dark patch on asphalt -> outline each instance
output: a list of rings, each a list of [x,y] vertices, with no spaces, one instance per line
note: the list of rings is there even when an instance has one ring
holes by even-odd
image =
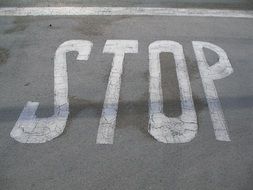
[[[112,66],[112,64],[114,56],[113,54],[104,54],[102,55],[106,58],[102,60],[101,63],[102,64],[107,63],[108,66],[104,68],[104,71],[102,71],[106,74],[103,74],[102,79],[103,81],[106,85],[107,87],[109,79]],[[124,72],[124,68],[123,71],[122,76]]]
[[[145,71],[143,74],[143,78],[147,81],[149,82],[150,78],[149,80],[149,70]]]
[[[202,98],[194,94],[193,93],[193,98],[195,107],[197,114],[202,110],[203,110],[203,109],[208,107],[207,102],[204,96],[203,98]]]
[[[191,88],[195,81],[197,81],[200,82],[198,88],[200,88],[203,90],[201,90],[204,96],[204,92],[202,87],[202,82],[196,58],[195,57],[193,58],[187,56],[185,57],[186,61],[187,67],[190,80]],[[201,97],[197,95],[196,96],[196,92],[194,92],[194,88],[192,88],[192,93],[194,104],[196,111],[197,115],[199,115],[199,114],[202,110],[208,106],[206,101],[205,96]]]
[[[128,16],[122,16],[116,17],[106,16],[102,17],[92,16],[88,16],[79,20],[79,25],[76,29],[76,31],[80,32],[83,34],[90,36],[99,36],[103,35],[105,28],[109,26],[114,22],[128,18],[130,17]]]
[[[13,27],[4,31],[4,34],[11,34],[16,32],[20,32],[24,31],[27,27],[26,19],[22,17],[17,17],[14,22],[13,25]]]
[[[78,98],[75,96],[70,96],[69,99],[70,114],[69,115],[67,125],[68,127],[71,123],[71,122],[82,110],[87,109],[95,109],[98,116],[101,112],[103,103],[101,102],[97,102],[89,101],[84,99]]]
[[[151,137],[147,131],[148,123],[149,119],[148,104],[148,99],[149,95],[147,91],[139,100],[133,101],[123,101],[120,97],[119,104],[117,120],[117,128],[121,129],[126,128],[129,126],[132,126],[137,128],[147,137]]]
[[[194,61],[188,57],[187,56],[185,57],[188,71],[189,75],[190,81],[191,82],[196,79],[200,79],[200,76],[198,66],[196,59],[194,59]]]
[[[53,25],[52,23],[48,24],[47,28],[51,30],[57,30],[62,28],[58,25],[60,24],[56,24],[57,22],[57,18],[55,19],[56,21]]]
[[[52,29],[57,29],[53,24],[49,24],[48,27],[48,29],[54,30]]]
[[[182,113],[180,95],[178,80],[176,72],[176,69],[174,57],[172,53],[160,53],[161,73],[162,86],[163,94],[163,110],[164,114],[168,117],[177,117],[181,115]],[[186,61],[189,72],[189,76],[198,79],[200,78],[198,67],[196,62],[190,61],[192,60],[187,57],[186,56]],[[195,107],[197,113],[204,109],[206,106],[207,108],[207,103],[205,99],[199,97],[192,92],[193,94],[193,99]],[[213,59],[213,55],[209,55],[211,56],[209,57]],[[191,83],[193,81],[190,81],[190,85]],[[190,63],[190,68],[189,66]]]
[[[3,64],[5,64],[7,61],[9,57],[9,50],[2,48],[0,48],[0,65]]]
[[[219,60],[219,56],[213,51],[209,49],[205,48],[203,48],[204,54],[206,58],[208,65],[211,66],[218,62]]]
[[[134,116],[138,115],[144,115],[145,118],[148,118],[148,102],[149,96],[148,91],[143,94],[143,97],[138,100],[134,101],[127,101],[119,100],[119,108],[118,116],[122,117],[119,114],[123,113],[126,115]],[[92,117],[96,117],[100,118],[103,106],[103,102],[95,102],[77,98],[75,97],[69,97],[70,103],[70,111],[69,120],[74,118],[83,110],[88,109],[92,109],[96,110],[97,115],[93,115]],[[226,108],[236,110],[239,108],[244,109],[250,109],[253,105],[252,96],[243,96],[241,97],[220,97],[221,102],[226,102]],[[16,121],[18,116],[25,106],[23,105],[20,107],[2,107],[0,110],[1,120],[2,122],[7,121]],[[52,105],[40,105],[36,112],[37,118],[45,118],[50,117],[54,114],[54,110]],[[203,109],[208,107],[207,102],[205,97],[200,97],[193,93],[193,98],[197,113]],[[165,104],[172,104],[174,100],[170,100],[171,102],[164,101]],[[11,117],[8,117],[8,114],[12,114]],[[177,104],[181,104],[180,100]],[[149,119],[145,119],[146,122]]]
[[[180,99],[179,87],[178,82],[174,57],[172,53],[161,53],[160,56],[161,72],[161,76],[163,95],[163,101],[164,99],[163,110],[164,114],[169,117],[177,117],[181,115],[182,113]]]
[[[16,24],[14,27],[9,29],[4,32],[6,34],[10,34],[16,32],[20,32],[25,30],[26,26],[21,24]]]

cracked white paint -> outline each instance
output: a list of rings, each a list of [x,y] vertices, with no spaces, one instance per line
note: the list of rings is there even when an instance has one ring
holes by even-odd
[[[125,53],[138,53],[138,40],[107,40],[104,48],[103,53],[113,53],[114,55],[113,61],[106,92],[102,113],[98,130],[97,138],[96,143],[99,144],[113,144],[114,135],[114,131],[116,126],[116,121],[120,91],[121,81],[121,77],[123,69],[123,64]]]
[[[66,53],[72,51],[77,51],[78,53],[77,60],[88,60],[90,53],[92,45],[91,41],[77,40],[71,40],[65,42],[58,47],[55,54],[54,65],[54,116],[47,118],[37,118],[35,114],[39,104],[38,102],[28,102],[21,113],[19,118],[10,134],[12,138],[22,143],[43,143],[49,141],[58,136],[64,131],[68,117],[69,113],[68,92],[68,80],[66,58]]]
[[[192,97],[192,93],[186,64],[185,60],[182,46],[178,43],[173,41],[156,41],[151,43],[149,47],[149,67],[150,77],[149,92],[150,96],[149,109],[149,133],[157,140],[164,143],[183,143],[191,141],[196,135],[198,127],[196,114]],[[169,52],[173,53],[175,61],[176,69],[177,76],[179,85],[182,113],[180,117],[173,118],[165,116],[163,112],[163,96],[161,82],[161,75],[160,60],[159,56],[161,52]]]
[[[214,80],[221,79],[226,77],[233,73],[233,69],[226,53],[223,49],[213,44],[206,42],[196,41],[192,42],[196,57],[204,89],[206,96],[211,117],[215,134],[217,140],[222,141],[230,141],[229,135],[228,133],[226,120],[225,120],[220,101],[214,84]],[[215,52],[219,57],[219,61],[211,66],[208,65],[203,49],[203,48],[207,48]]]

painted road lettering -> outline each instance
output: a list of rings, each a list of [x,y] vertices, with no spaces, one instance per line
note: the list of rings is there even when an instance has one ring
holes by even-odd
[[[114,55],[113,61],[106,92],[103,109],[98,130],[97,139],[97,144],[113,144],[115,125],[116,127],[116,119],[118,107],[119,95],[120,95],[121,77],[123,69],[123,65],[124,57],[125,53],[138,53],[138,41],[134,40],[108,40],[105,45],[103,52],[106,53],[113,53]]]
[[[149,45],[149,69],[150,73],[149,90],[150,99],[149,102],[149,127],[148,132],[157,140],[164,143],[185,143],[190,141],[196,136],[198,128],[196,112],[194,106],[188,73],[182,45],[174,41],[155,41]],[[68,80],[66,58],[66,53],[72,51],[78,51],[77,60],[88,60],[92,46],[92,42],[81,40],[70,40],[60,45],[56,50],[54,64],[54,90],[55,94],[54,101],[54,116],[47,118],[37,118],[35,114],[39,104],[38,102],[28,102],[10,134],[12,138],[22,143],[42,143],[49,141],[58,136],[63,132],[69,115],[68,90]],[[229,76],[234,71],[224,50],[213,44],[206,42],[192,41],[204,88],[215,133],[216,139],[222,141],[231,141],[228,133],[227,126],[215,86],[213,81],[219,79]],[[114,134],[116,123],[118,104],[120,94],[121,78],[123,69],[124,57],[126,53],[138,53],[138,40],[107,40],[104,47],[103,53],[110,53],[114,54],[113,60],[105,97],[104,103],[97,134],[97,144],[113,144]],[[176,118],[166,117],[163,112],[163,99],[161,83],[161,72],[159,56],[161,52],[172,52],[175,60],[177,77],[179,85],[182,114]],[[209,66],[204,55],[203,48],[207,48],[217,53],[219,57],[219,61],[213,65]]]
[[[71,40],[65,42],[58,47],[55,54],[54,65],[54,116],[47,118],[37,118],[35,114],[39,104],[38,102],[28,102],[19,117],[19,118],[10,134],[14,139],[22,143],[43,143],[49,141],[58,136],[64,131],[68,117],[69,113],[68,90],[68,77],[67,72],[66,53],[72,51],[77,51],[78,53],[77,60],[88,60],[91,50],[92,44],[90,41],[78,40]]]
[[[220,101],[214,84],[214,80],[222,79],[228,76],[233,73],[233,69],[226,53],[223,49],[213,44],[207,42],[194,41],[192,42],[195,53],[198,65],[207,101],[212,121],[215,134],[217,140],[222,141],[230,141],[230,139],[227,128],[226,120],[225,120]],[[204,53],[203,48],[207,48],[215,52],[219,57],[219,61],[213,65],[209,66],[205,57]]]
[[[161,142],[166,143],[183,143],[191,141],[196,135],[198,129],[196,112],[194,106],[188,73],[185,60],[182,46],[178,43],[173,41],[157,41],[150,44],[149,49],[149,65],[150,77],[149,92],[150,96],[149,109],[149,133],[156,139]],[[163,100],[161,80],[161,72],[159,56],[161,52],[169,52],[173,53],[175,61],[176,67],[176,71],[179,85],[181,105],[182,111],[182,115],[176,118],[170,118],[164,115],[163,110]]]

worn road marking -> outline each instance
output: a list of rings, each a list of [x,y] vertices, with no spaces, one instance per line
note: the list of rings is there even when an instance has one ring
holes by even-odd
[[[183,143],[191,141],[196,135],[198,129],[196,113],[194,106],[189,78],[183,50],[182,45],[177,42],[171,41],[155,41],[149,45],[149,67],[150,75],[149,92],[150,96],[149,107],[149,133],[157,140],[164,143]],[[77,60],[88,60],[92,46],[92,42],[83,40],[70,40],[60,45],[56,50],[54,64],[54,116],[47,118],[37,118],[35,114],[39,104],[38,102],[28,102],[24,108],[10,135],[19,142],[24,143],[41,143],[49,141],[58,136],[63,132],[69,115],[68,90],[68,80],[66,58],[66,53],[72,51],[78,51]],[[231,74],[233,70],[225,51],[216,45],[206,42],[194,41],[192,42],[201,76],[215,133],[216,139],[222,141],[230,141],[228,133],[227,126],[217,92],[214,84],[214,80],[225,78]],[[121,77],[123,69],[124,57],[126,53],[138,53],[138,40],[107,40],[103,52],[114,54],[111,70],[108,83],[101,117],[97,137],[97,144],[113,144],[114,134],[120,93]],[[163,98],[161,82],[161,75],[160,60],[159,55],[163,52],[171,52],[174,56],[176,67],[176,71],[179,85],[182,114],[177,118],[166,117],[163,112]],[[204,53],[203,48],[207,48],[217,53],[220,61],[209,67]]]
[[[185,60],[182,46],[178,43],[173,41],[156,41],[149,45],[149,59],[150,81],[149,92],[150,96],[149,109],[149,133],[157,140],[164,143],[183,143],[191,141],[196,135],[198,129],[196,112],[194,106],[188,73]],[[182,115],[176,118],[171,118],[164,115],[163,110],[163,97],[161,81],[161,75],[160,60],[159,56],[161,52],[169,52],[173,53],[175,59],[176,69],[177,76],[179,85]]]
[[[214,80],[221,79],[226,77],[233,73],[233,69],[227,56],[226,52],[221,48],[213,44],[207,42],[193,41],[192,43],[195,52],[198,65],[203,84],[204,89],[206,96],[211,117],[215,134],[217,140],[224,141],[230,141],[230,140],[227,128],[226,120],[225,120],[220,101],[214,84]],[[203,48],[207,48],[217,53],[219,57],[219,61],[211,66],[208,65],[203,49]]]
[[[119,95],[120,95],[121,77],[123,69],[123,65],[124,57],[125,53],[138,53],[138,40],[107,40],[103,52],[106,53],[113,53],[114,55],[112,64],[112,68],[110,74],[107,88],[102,113],[98,130],[97,139],[97,144],[113,144],[115,125],[116,127],[116,119],[118,107]]]
[[[92,43],[88,41],[80,40],[71,40],[66,42],[65,42],[58,47],[55,54],[54,65],[54,116],[47,118],[37,118],[35,114],[39,104],[38,102],[28,102],[24,108],[19,118],[10,134],[12,138],[22,143],[43,143],[49,141],[58,136],[62,133],[65,127],[69,113],[68,92],[68,80],[66,58],[66,53],[72,51],[76,51],[79,53],[77,57],[78,60],[88,60],[91,51]]]
[[[5,8],[0,8],[0,16],[73,16],[102,15],[144,15],[167,16],[183,16],[206,17],[217,17],[238,18],[253,18],[253,11],[239,10],[223,10],[207,9],[185,8],[161,8],[139,7],[7,7]]]

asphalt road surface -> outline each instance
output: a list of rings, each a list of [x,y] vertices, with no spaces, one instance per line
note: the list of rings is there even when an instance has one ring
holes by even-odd
[[[49,16],[0,16],[0,190],[68,190],[72,189],[99,190],[253,190],[253,90],[253,18],[166,16],[142,16],[132,15],[110,16]],[[193,7],[219,9],[223,8],[240,10],[253,8],[253,3],[249,1],[211,1],[183,0],[176,2],[166,1],[118,1],[86,1],[82,4],[78,1],[61,2],[57,0],[46,3],[33,3],[29,1],[0,1],[0,7],[49,6],[73,6],[180,7],[188,8]],[[37,121],[32,114],[34,103],[28,104],[28,111],[22,116],[22,112],[28,101],[40,103],[36,114],[37,118],[44,118]],[[153,121],[163,98],[163,120],[159,116],[157,122]],[[52,132],[47,127],[54,127],[55,122],[57,127],[50,137],[40,138],[42,133]],[[65,126],[64,121],[68,103],[70,112]],[[16,127],[17,130],[11,138],[10,133]],[[206,46],[199,49],[200,41]],[[26,136],[33,133],[33,137],[23,136],[26,130]],[[68,101],[64,102],[67,91]],[[205,63],[212,67],[206,68]],[[167,121],[168,116],[173,119]],[[63,125],[62,132],[59,125]]]

